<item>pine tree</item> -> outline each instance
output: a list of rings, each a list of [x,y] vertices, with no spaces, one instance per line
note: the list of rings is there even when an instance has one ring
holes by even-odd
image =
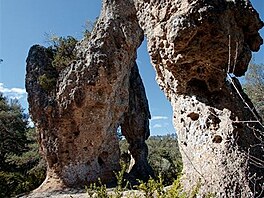
[[[12,99],[10,103],[9,104],[6,98],[1,94],[0,95],[0,170],[4,170],[9,168],[7,161],[6,163],[6,158],[10,155],[20,155],[27,150],[27,139],[26,135],[27,127],[27,120],[25,116],[23,115],[23,111],[21,107],[17,101]]]

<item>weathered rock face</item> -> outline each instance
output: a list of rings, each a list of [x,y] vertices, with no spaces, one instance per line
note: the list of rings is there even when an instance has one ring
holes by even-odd
[[[148,104],[144,88],[143,83],[140,77],[137,65],[136,65],[131,69],[130,80],[130,84],[129,91],[130,95],[129,100],[129,110],[125,113],[123,122],[121,125],[122,132],[126,138],[129,144],[129,150],[133,157],[135,161],[135,163],[131,171],[132,181],[135,181],[135,179],[147,180],[151,174],[152,177],[154,174],[152,170],[147,161],[148,152],[148,148],[145,142],[145,140],[149,137],[150,133],[149,128],[149,120],[151,117],[148,106]]]
[[[251,51],[257,51],[263,42],[257,31],[263,27],[263,23],[248,0],[164,0],[160,1],[150,0],[105,0],[102,13],[89,42],[84,40],[77,48],[77,60],[61,73],[56,73],[51,66],[51,56],[46,48],[38,46],[31,47],[27,61],[27,90],[29,94],[30,111],[39,130],[41,147],[48,163],[48,176],[43,188],[62,185],[72,186],[94,180],[98,177],[105,181],[111,178],[112,172],[118,168],[119,153],[117,140],[115,133],[119,124],[130,145],[130,150],[136,162],[131,172],[146,178],[152,172],[146,160],[148,151],[144,141],[149,136],[148,121],[150,117],[143,85],[135,65],[136,51],[142,40],[143,34],[140,25],[147,37],[150,56],[157,73],[157,81],[172,104],[174,113],[174,124],[177,129],[184,167],[182,180],[186,191],[201,183],[200,194],[205,195],[211,192],[219,197],[262,197],[263,182],[263,129],[250,101],[243,92],[237,79],[230,76],[241,76],[246,72],[248,63],[251,57]],[[45,92],[38,83],[39,77],[45,74],[58,78],[55,90]],[[59,182],[55,186],[52,182]]]
[[[262,169],[263,165],[263,142],[261,134],[263,130],[259,122],[252,123],[246,121],[259,120],[258,116],[253,114],[241,99],[237,89],[251,108],[252,104],[244,94],[239,83],[235,78],[227,82],[227,77],[231,72],[236,76],[244,75],[251,57],[251,51],[257,51],[263,42],[257,30],[263,28],[263,23],[249,1],[245,0],[192,0],[167,0],[161,1],[147,0],[134,0],[140,25],[147,37],[149,54],[157,73],[157,81],[172,104],[174,113],[174,124],[178,134],[180,148],[182,155],[184,168],[182,180],[186,191],[201,183],[200,194],[214,193],[219,197],[246,197],[261,196],[264,181]]]
[[[146,160],[147,152],[145,141],[149,137],[148,120],[150,116],[145,91],[135,63],[136,51],[143,39],[143,32],[139,27],[133,6],[130,1],[113,1],[105,0],[101,15],[95,28],[92,33],[90,41],[84,40],[76,47],[77,58],[69,66],[59,73],[52,68],[52,55],[48,49],[40,46],[34,46],[30,49],[27,61],[27,68],[26,85],[30,107],[30,112],[38,130],[41,150],[47,160],[48,168],[47,177],[39,190],[52,190],[59,189],[65,186],[82,186],[88,182],[95,182],[99,178],[104,182],[109,182],[113,177],[113,171],[119,170],[119,160],[120,154],[116,131],[121,124],[129,141],[132,155],[136,160],[134,175],[138,175],[137,171],[143,171],[149,176],[152,172]],[[44,90],[40,80],[43,75],[57,79],[56,84],[52,90]]]

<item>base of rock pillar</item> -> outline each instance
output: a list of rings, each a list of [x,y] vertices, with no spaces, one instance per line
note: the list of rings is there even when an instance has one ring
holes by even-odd
[[[62,180],[53,172],[48,172],[46,178],[42,184],[36,189],[32,192],[33,194],[36,193],[49,192],[56,191],[60,191],[66,188],[66,186]]]

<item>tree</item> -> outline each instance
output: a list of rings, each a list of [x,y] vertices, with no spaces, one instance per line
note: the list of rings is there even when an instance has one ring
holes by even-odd
[[[74,50],[77,43],[77,41],[74,37],[70,36],[66,37],[59,37],[57,38],[55,37],[53,48],[55,53],[53,62],[52,63],[53,66],[59,71],[63,70],[66,67],[70,64],[70,62],[74,60],[76,55],[75,50]]]
[[[249,66],[248,72],[246,73],[244,86],[243,86],[246,93],[251,99],[251,100],[262,119],[263,121],[264,119],[264,74],[264,66],[263,64],[259,64],[251,63]]]
[[[20,155],[27,150],[27,139],[26,135],[27,127],[27,121],[24,115],[23,116],[23,111],[21,107],[16,100],[12,100],[9,104],[6,98],[1,94],[0,95],[0,170],[3,170],[8,167],[8,163],[6,162],[6,158],[10,155]]]

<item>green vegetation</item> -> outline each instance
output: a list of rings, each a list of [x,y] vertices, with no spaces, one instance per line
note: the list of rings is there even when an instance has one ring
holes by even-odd
[[[53,46],[51,46],[52,49],[54,54],[54,58],[52,62],[52,66],[59,72],[69,65],[72,61],[76,59],[76,56],[75,47],[77,43],[77,41],[74,37],[70,36],[66,36],[68,37],[53,37],[51,38],[53,42]]]
[[[139,181],[139,185],[132,187],[135,189],[131,194],[130,192],[129,197],[134,198],[142,197],[151,198],[155,197],[158,198],[194,198],[198,195],[201,185],[198,181],[198,184],[191,189],[190,192],[184,192],[182,187],[180,183],[180,179],[179,178],[172,183],[169,187],[165,187],[163,177],[162,179],[161,175],[156,179],[150,178],[146,183],[142,181]],[[101,183],[100,178],[97,186],[95,183],[90,185],[90,188],[86,188],[86,191],[89,198],[93,197],[104,198],[120,198],[125,194],[123,193],[127,190],[127,186],[120,188],[118,186],[113,190],[107,192],[107,190],[106,186]],[[215,197],[213,194],[209,194],[205,196],[207,198],[211,198]]]
[[[17,101],[12,101],[8,103],[7,99],[0,94],[0,197],[9,197],[14,196],[21,193],[28,192],[36,188],[41,184],[45,177],[46,172],[45,163],[40,157],[38,153],[38,145],[36,142],[36,134],[34,129],[27,126],[27,116],[23,115],[23,110]]]
[[[9,104],[8,105],[7,99],[2,96],[2,94],[0,94],[0,170],[4,170],[9,167],[9,165],[6,161],[8,155],[20,155],[25,151],[27,150],[27,145],[28,141],[26,136],[27,122],[25,117],[22,112],[23,112],[22,108],[21,107],[18,103],[18,102],[14,100]]]
[[[264,119],[264,94],[263,96],[264,90],[264,66],[263,64],[259,64],[251,63],[249,66],[248,72],[246,74],[245,78],[245,82],[243,86],[245,91],[250,98],[255,107],[262,119],[263,121]]]
[[[76,39],[70,36],[66,37],[58,37],[54,35],[52,36],[45,35],[48,37],[49,42],[51,45],[47,48],[49,57],[52,59],[51,65],[47,67],[45,73],[38,77],[38,81],[43,90],[47,92],[51,92],[56,86],[57,80],[60,72],[70,65],[70,63],[76,59],[76,55],[75,48],[77,41]]]
[[[155,176],[158,177],[160,174],[162,178],[164,178],[164,181],[163,181],[165,185],[171,185],[173,182],[181,172],[182,170],[182,161],[181,156],[178,145],[176,134],[173,135],[157,136],[153,136],[151,137],[146,141],[149,149],[149,153],[148,160],[154,171]]]
[[[95,193],[96,195],[96,197],[104,198],[108,198],[109,197],[107,193],[107,189],[105,184],[101,184],[103,183],[101,181],[99,177],[98,181],[99,185],[98,185],[95,183],[91,184],[90,187],[91,188],[87,188],[86,186],[87,195],[88,193],[89,197],[93,197]]]
[[[54,89],[56,85],[57,81],[56,77],[52,76],[53,75],[44,74],[40,76],[39,76],[38,80],[40,85],[44,90],[49,92],[50,91]]]
[[[153,169],[155,177],[161,176],[165,180],[163,181],[165,185],[171,185],[173,182],[181,172],[182,170],[182,162],[181,155],[179,149],[177,140],[176,135],[165,135],[163,136],[151,136],[146,142],[148,146],[149,153],[148,158],[149,163]],[[120,143],[120,149],[122,154],[124,154],[128,152],[128,144],[126,140],[121,138]]]
[[[68,66],[75,60],[76,60],[76,52],[75,48],[78,41],[74,37],[70,36],[65,37],[59,36],[53,35],[55,34],[50,35],[46,33],[45,34],[46,39],[49,44],[48,50],[49,54],[52,59],[51,68],[49,68],[47,72],[40,76],[39,76],[38,80],[40,85],[45,91],[49,92],[53,90],[56,86],[58,75],[58,74]],[[83,35],[85,39],[90,39],[92,29],[93,29],[97,21],[93,22],[87,20],[84,27]]]

